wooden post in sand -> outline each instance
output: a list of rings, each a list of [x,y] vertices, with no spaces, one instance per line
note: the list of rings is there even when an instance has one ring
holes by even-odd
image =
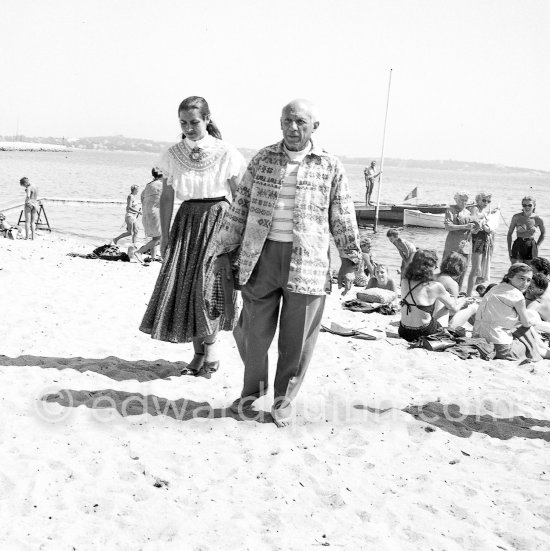
[[[376,233],[378,224],[379,212],[380,199],[382,184],[382,174],[384,158],[384,151],[386,130],[390,93],[391,83],[392,69],[390,68],[388,88],[386,110],[385,115],[382,146],[380,165],[379,185],[378,186],[376,206],[374,223],[373,232]]]

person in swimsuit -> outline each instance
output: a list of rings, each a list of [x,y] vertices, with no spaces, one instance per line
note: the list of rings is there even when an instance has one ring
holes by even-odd
[[[30,239],[34,240],[37,220],[40,207],[40,203],[38,199],[38,191],[37,187],[32,185],[27,177],[20,178],[20,185],[25,188],[26,197],[24,206],[25,220],[25,239],[29,239],[30,234]]]
[[[442,284],[448,293],[457,300],[460,292],[458,282],[466,269],[467,265],[466,261],[463,255],[456,252],[451,252],[441,264],[440,271],[435,280]],[[436,301],[436,304],[433,316],[443,327],[448,327],[450,318],[449,312],[446,308],[440,301]]]
[[[132,244],[135,248],[138,234],[137,217],[141,210],[138,195],[139,186],[135,185],[131,185],[131,191],[127,198],[126,214],[125,215],[126,231],[121,234],[113,240],[113,244],[116,246],[119,240],[125,237],[132,236]]]
[[[530,266],[533,259],[538,256],[538,249],[544,240],[545,236],[545,229],[544,224],[541,218],[535,214],[536,200],[531,196],[527,196],[522,199],[522,212],[514,214],[510,223],[507,238],[509,255],[511,263],[515,263],[522,262]],[[516,239],[512,245],[512,239],[514,228],[517,232]],[[540,233],[536,242],[534,236],[538,227]]]
[[[376,264],[374,271],[374,275],[370,279],[367,285],[367,289],[379,288],[388,290],[393,291],[397,291],[396,286],[394,280],[388,277],[388,273],[386,267],[381,264]]]
[[[370,166],[364,169],[364,174],[366,186],[365,203],[368,207],[371,203],[371,197],[374,187],[376,179],[381,175],[382,171],[376,172],[376,161],[373,160],[370,165]]]
[[[456,300],[446,291],[442,283],[434,281],[434,271],[437,266],[438,260],[436,251],[419,249],[414,255],[404,274],[401,284],[402,295],[401,306],[401,319],[398,331],[400,337],[410,342],[416,341],[422,336],[433,335],[441,329],[440,324],[434,319],[433,314],[436,301],[440,300],[452,315],[462,307],[464,299]]]

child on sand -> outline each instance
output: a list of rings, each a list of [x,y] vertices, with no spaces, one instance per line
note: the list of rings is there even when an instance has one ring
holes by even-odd
[[[10,239],[16,239],[19,234],[19,228],[10,224],[6,219],[4,213],[0,212],[0,236]]]
[[[387,270],[385,266],[381,264],[377,264],[374,268],[374,276],[370,278],[369,283],[368,281],[367,289],[376,288],[386,289],[392,291],[397,291],[395,283],[392,279],[388,277]]]

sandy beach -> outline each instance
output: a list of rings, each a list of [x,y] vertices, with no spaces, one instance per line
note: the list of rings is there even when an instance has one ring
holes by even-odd
[[[260,405],[263,411],[248,420],[235,419],[226,408],[240,393],[243,370],[231,333],[222,334],[222,368],[211,380],[182,376],[178,372],[192,356],[191,345],[175,345],[152,340],[137,330],[160,267],[68,257],[69,252],[87,254],[95,247],[91,242],[44,233],[35,241],[0,239],[0,301],[3,321],[0,331],[0,548],[57,550],[300,550],[324,547],[351,550],[546,550],[550,548],[550,361],[521,365],[505,361],[461,360],[453,354],[409,349],[405,342],[394,338],[369,341],[321,332],[313,361],[297,399],[291,426],[279,430],[269,417],[270,395]],[[342,310],[342,298],[335,288],[327,303],[324,323],[336,322],[356,328],[385,328],[397,318]],[[272,346],[272,367],[276,359],[276,346]]]

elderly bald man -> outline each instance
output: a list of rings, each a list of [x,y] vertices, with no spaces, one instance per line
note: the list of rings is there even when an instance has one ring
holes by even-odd
[[[297,99],[283,107],[280,123],[284,140],[259,151],[250,162],[218,235],[219,246],[218,269],[223,271],[227,277],[234,268],[238,284],[242,287],[243,308],[234,334],[245,369],[242,396],[233,403],[232,410],[240,412],[251,407],[253,402],[268,391],[268,351],[279,322],[278,359],[274,387],[273,419],[278,426],[288,425],[291,412],[290,405],[301,385],[313,353],[320,327],[326,295],[331,289],[329,242],[331,233],[341,258],[339,285],[346,292],[352,285],[355,271],[361,257],[354,207],[342,163],[311,140],[312,135],[320,125],[316,107],[309,100]]]

